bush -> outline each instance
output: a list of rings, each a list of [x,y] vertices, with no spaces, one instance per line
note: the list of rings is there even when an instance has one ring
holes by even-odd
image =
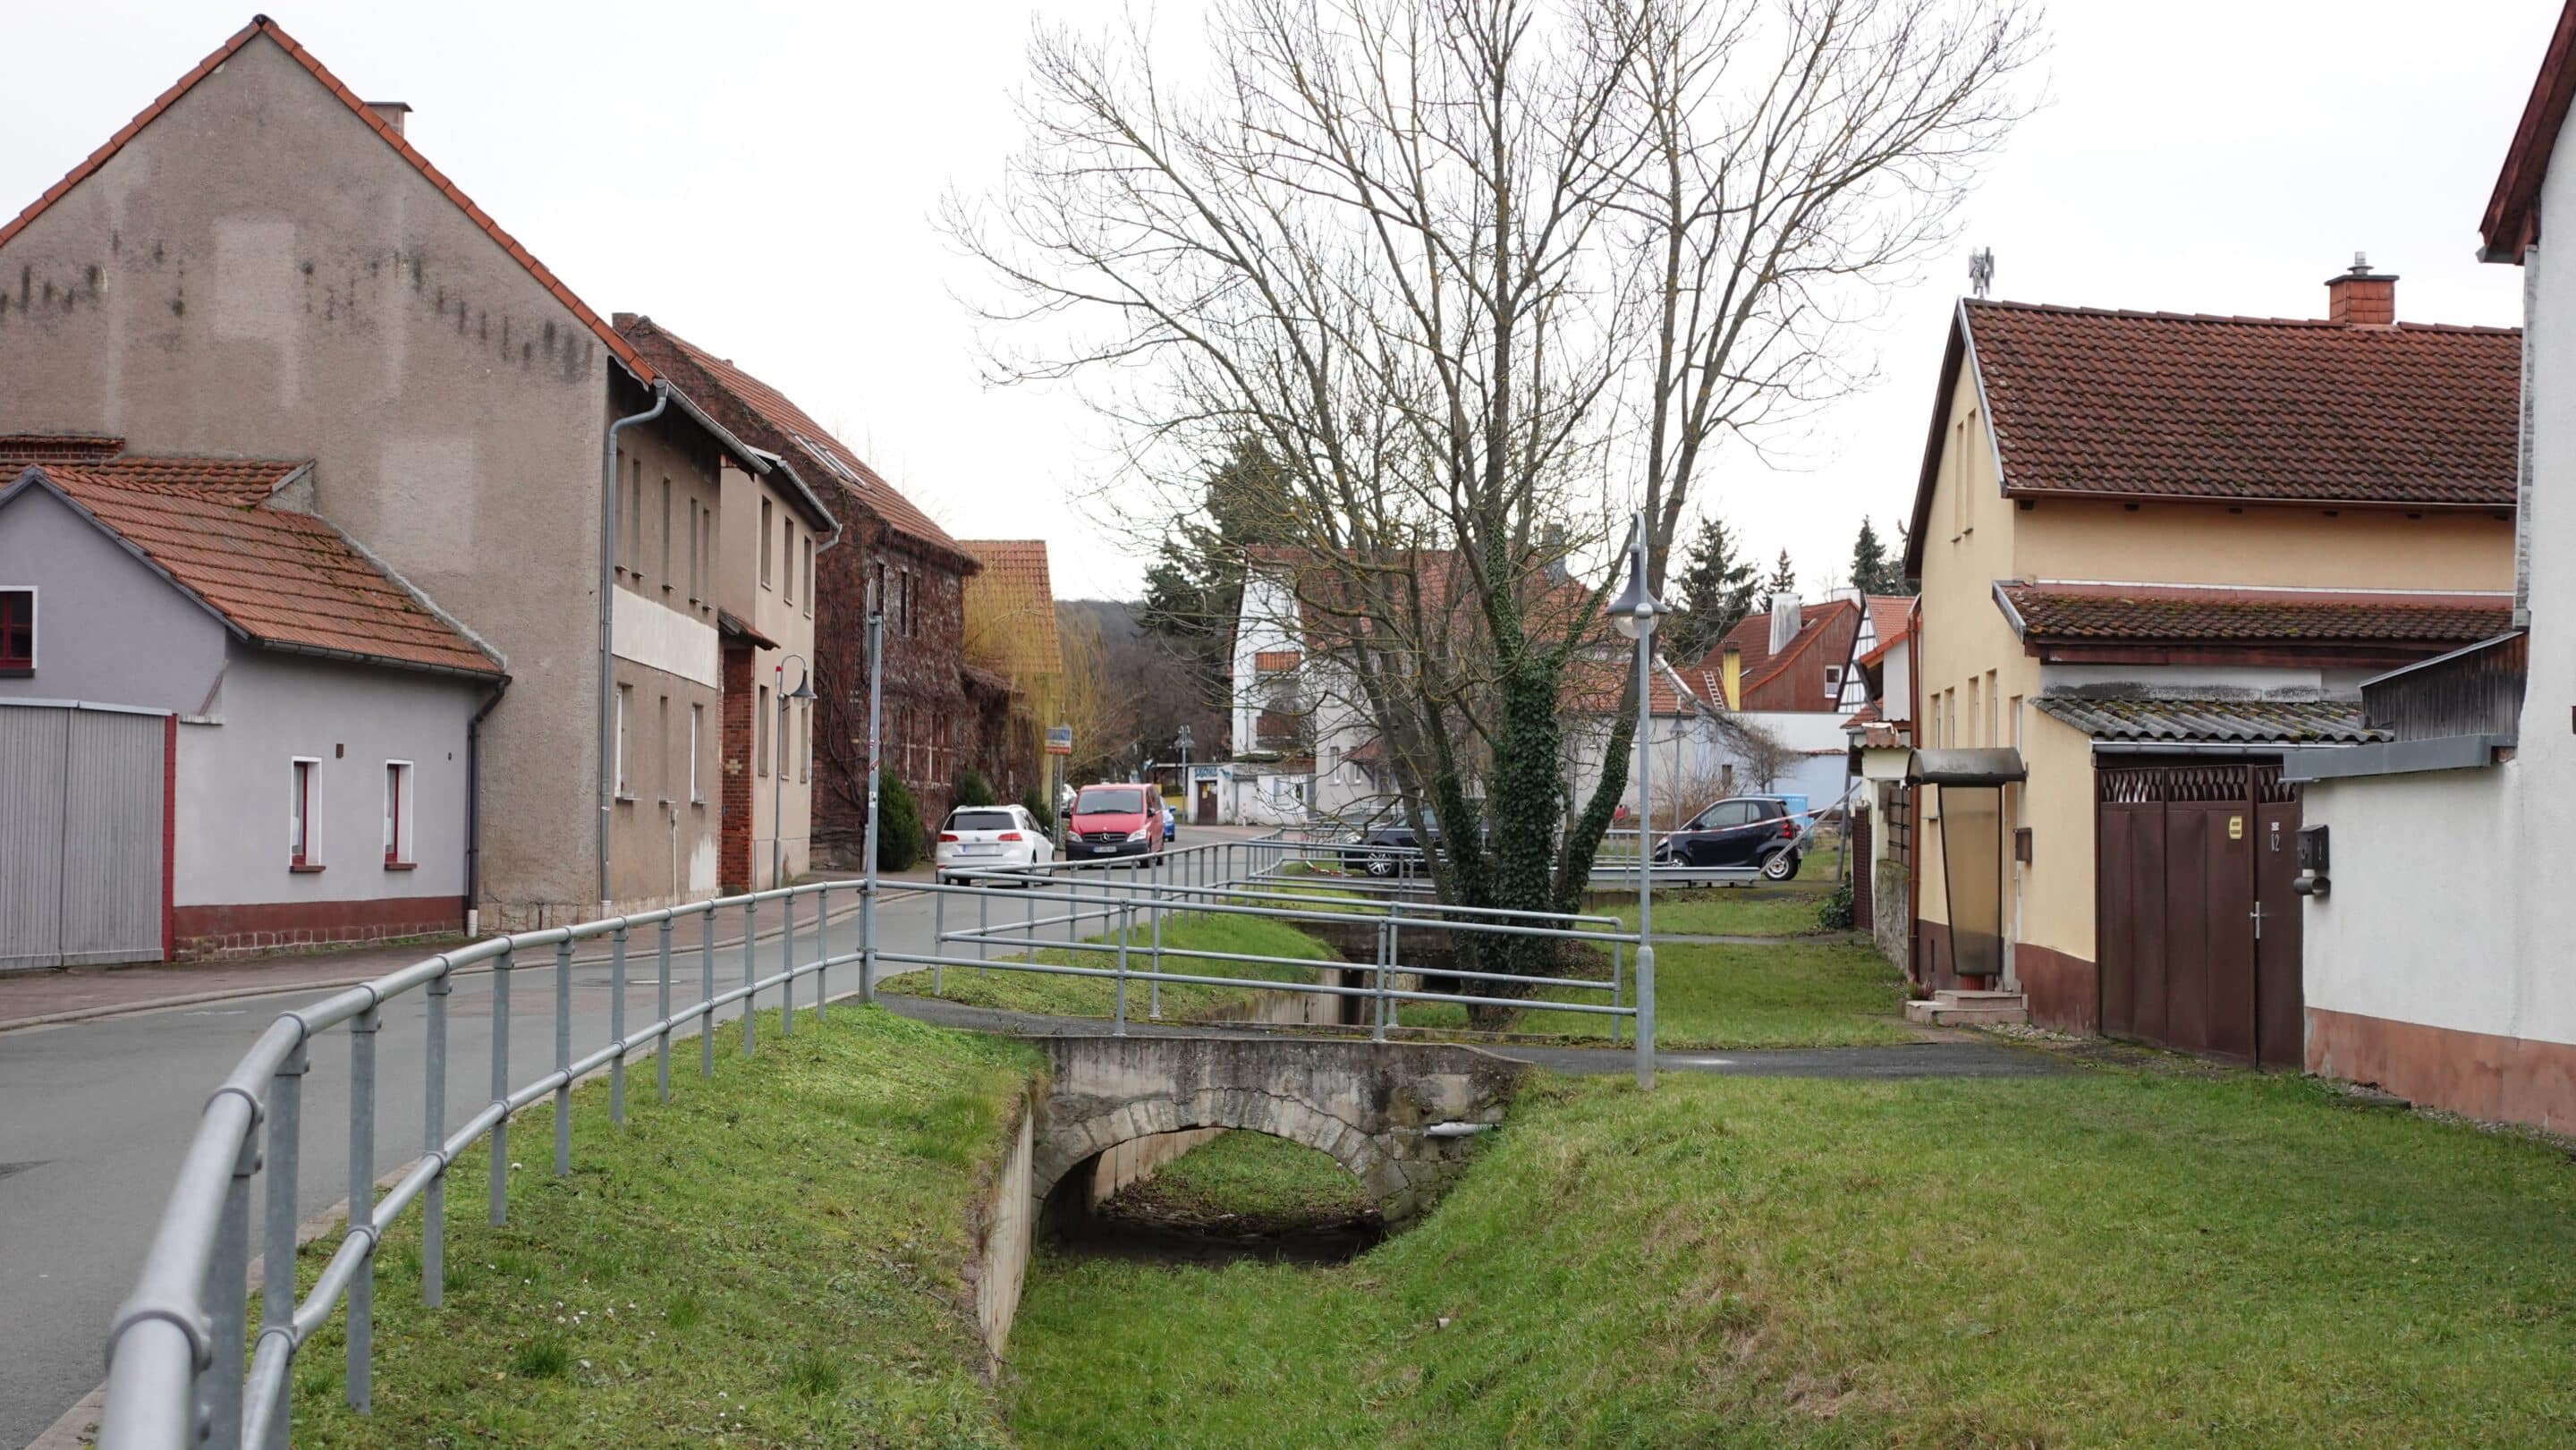
[[[1055,816],[1044,790],[1039,785],[1031,784],[1021,802],[1022,806],[1034,817],[1041,828],[1050,832],[1054,829]]]
[[[879,871],[903,871],[920,860],[924,844],[918,804],[908,787],[893,772],[881,770],[879,781],[877,864]]]
[[[960,773],[952,797],[952,807],[980,807],[997,805],[999,801],[990,784],[978,771],[968,768]]]
[[[1838,881],[1832,892],[1821,901],[1818,908],[1818,923],[1824,930],[1850,930],[1855,925],[1855,900],[1851,883],[1847,878]]]

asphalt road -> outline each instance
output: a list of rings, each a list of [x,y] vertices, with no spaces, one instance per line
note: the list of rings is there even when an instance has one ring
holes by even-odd
[[[308,990],[0,1033],[0,1447],[25,1445],[100,1381],[106,1329],[164,1206],[174,1173],[206,1097],[276,1014],[333,994]],[[378,1042],[377,1168],[381,1172],[418,1156],[425,1119],[425,999],[416,992],[386,1006]],[[347,1194],[348,1033],[335,1029],[318,1042],[304,1086],[300,1211],[311,1216]],[[450,998],[446,1120],[451,1129],[488,1103],[494,977],[461,973]],[[554,971],[550,960],[520,965],[511,989],[510,1068],[514,1087],[541,1075],[554,1061]],[[599,960],[574,967],[572,998],[576,1058],[608,1041],[613,992],[610,965]],[[933,898],[921,893],[880,906],[880,949],[924,954],[932,944]],[[653,932],[639,932],[632,944],[625,1019],[630,1032],[657,1018]],[[674,1005],[697,1001],[701,969],[694,925],[675,930]],[[631,1111],[649,1111],[655,1068],[649,1050],[627,1068]],[[744,981],[739,946],[717,951],[719,991]],[[549,1141],[512,1144],[512,1157],[540,1173],[552,1163]],[[859,931],[854,911],[830,927],[833,952],[855,951]],[[753,946],[761,976],[781,970],[781,950],[774,932]],[[480,1212],[482,1185],[450,1185],[451,1213]],[[674,1086],[697,1069],[693,1032],[686,1050],[674,1050]],[[855,963],[830,975],[836,995],[859,986]],[[799,956],[811,953],[811,921],[798,927]],[[811,1012],[811,981],[800,984],[800,1011]],[[254,1197],[254,1252],[263,1208]]]

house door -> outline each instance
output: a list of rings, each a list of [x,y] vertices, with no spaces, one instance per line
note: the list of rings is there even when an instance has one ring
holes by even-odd
[[[2277,765],[2234,762],[2175,766],[2098,767],[2098,937],[2102,1023],[2105,1034],[2271,1066],[2299,1066],[2302,1021],[2297,900],[2291,889],[2299,811],[2296,788],[2280,782]]]
[[[159,960],[165,955],[169,873],[164,810],[172,721],[165,716],[81,707],[13,706],[0,709],[0,971]]]
[[[1211,780],[1201,780],[1195,783],[1195,806],[1194,811],[1195,825],[1212,825],[1218,823],[1218,802],[1216,781]]]

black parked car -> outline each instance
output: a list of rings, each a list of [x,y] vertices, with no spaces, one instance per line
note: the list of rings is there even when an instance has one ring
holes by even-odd
[[[1362,871],[1371,876],[1384,878],[1414,872],[1424,864],[1418,848],[1420,844],[1411,826],[1400,815],[1366,825],[1342,851],[1344,869]],[[1422,815],[1433,846],[1437,847],[1441,833],[1435,814],[1427,808]]]
[[[1765,880],[1786,881],[1795,878],[1800,862],[1797,845],[1801,827],[1784,800],[1776,796],[1731,797],[1711,804],[1687,825],[1669,834],[1656,848],[1655,862],[1694,868],[1758,867]]]

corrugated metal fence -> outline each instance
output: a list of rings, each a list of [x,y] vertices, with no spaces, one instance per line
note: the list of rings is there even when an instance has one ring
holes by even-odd
[[[14,704],[0,711],[0,971],[161,959],[164,951],[164,815],[168,718],[164,716],[74,704]]]

